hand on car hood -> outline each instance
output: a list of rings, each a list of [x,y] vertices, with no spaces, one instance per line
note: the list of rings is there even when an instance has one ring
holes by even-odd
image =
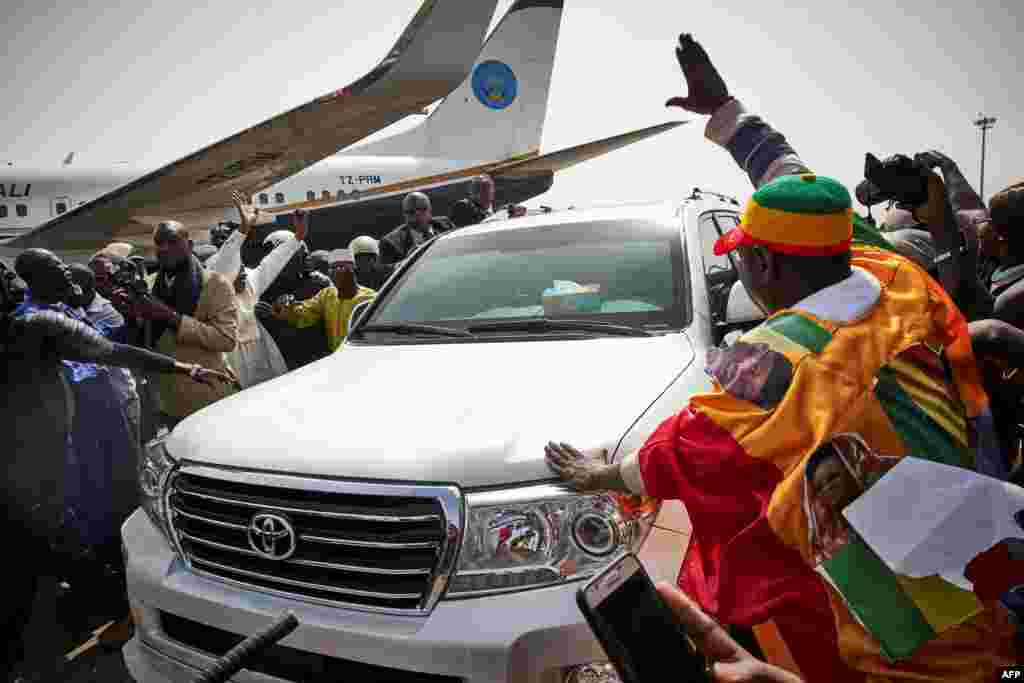
[[[544,444],[551,440],[567,441],[580,448],[608,448],[611,452],[631,425],[691,362],[695,353],[685,334],[671,334],[647,338],[602,338],[578,340],[371,346],[346,346],[326,359],[216,403],[179,424],[166,444],[173,457],[205,463],[318,476],[454,483],[469,487],[500,485],[552,478],[544,460]]]

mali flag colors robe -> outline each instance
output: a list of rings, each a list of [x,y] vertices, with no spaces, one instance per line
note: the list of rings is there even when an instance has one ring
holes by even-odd
[[[914,579],[894,575],[851,530],[832,544],[815,537],[825,526],[816,523],[808,492],[813,490],[808,460],[838,435],[852,435],[875,455],[875,463],[894,462],[908,454],[965,467],[974,467],[969,423],[989,408],[976,368],[964,318],[940,286],[910,260],[870,246],[854,247],[854,269],[877,284],[877,298],[854,318],[837,323],[796,307],[774,314],[728,349],[709,353],[708,368],[717,390],[692,398],[688,408],[661,424],[636,456],[647,495],[685,502],[694,530],[680,578],[681,587],[723,622],[759,627],[759,637],[779,640],[806,681],[937,680],[988,681],[998,667],[1015,663],[1014,630],[1005,611],[937,577]]]

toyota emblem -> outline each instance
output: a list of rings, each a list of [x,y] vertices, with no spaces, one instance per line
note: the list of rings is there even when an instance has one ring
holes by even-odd
[[[285,560],[293,554],[296,548],[296,535],[293,527],[289,521],[281,515],[270,513],[258,513],[252,517],[248,529],[248,539],[251,548],[264,558],[275,560]]]

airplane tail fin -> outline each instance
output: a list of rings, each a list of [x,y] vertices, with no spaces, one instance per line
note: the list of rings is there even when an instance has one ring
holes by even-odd
[[[550,172],[558,172],[653,136],[666,132],[689,121],[671,121],[665,123],[586,143],[547,154],[522,160],[514,161],[496,167],[488,173],[496,178],[500,177],[515,178]]]
[[[66,157],[63,162],[63,165],[66,166],[71,165],[72,162],[75,154],[75,152],[70,152]]]
[[[371,155],[420,156],[485,162],[526,158],[538,154],[544,124],[564,0],[516,0],[485,42],[468,77],[438,105],[428,117],[412,129],[387,138],[351,148],[343,154]]]

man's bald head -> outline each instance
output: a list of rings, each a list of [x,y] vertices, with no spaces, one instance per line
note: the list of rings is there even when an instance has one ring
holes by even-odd
[[[192,251],[192,246],[188,230],[182,223],[175,221],[165,221],[158,224],[154,232],[154,240],[161,269],[167,271],[178,271],[186,264],[191,257]]]
[[[65,299],[74,289],[68,267],[52,251],[36,248],[30,248],[21,253],[16,259],[14,265],[16,274],[28,285],[33,297],[44,303],[56,303]]]

